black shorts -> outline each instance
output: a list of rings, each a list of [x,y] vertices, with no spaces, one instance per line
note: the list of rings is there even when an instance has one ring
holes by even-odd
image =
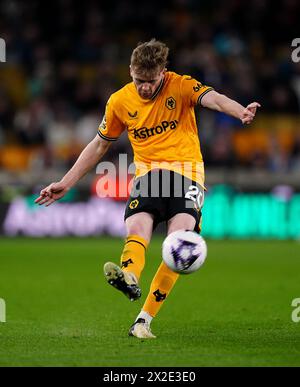
[[[167,221],[177,214],[182,213],[186,213],[191,215],[196,219],[195,231],[200,233],[201,219],[202,214],[201,211],[204,199],[204,189],[197,183],[175,172],[163,169],[157,169],[151,171],[145,175],[134,180],[133,187],[129,198],[127,202],[124,219],[125,220],[130,216],[140,212],[147,212],[154,216],[154,229],[160,222]]]

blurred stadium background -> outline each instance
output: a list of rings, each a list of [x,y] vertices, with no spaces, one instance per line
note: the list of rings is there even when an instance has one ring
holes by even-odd
[[[89,174],[65,200],[73,203],[84,200],[87,207],[74,205],[70,215],[65,216],[65,206],[59,205],[51,211],[32,209],[32,194],[36,194],[43,185],[60,179],[95,133],[103,115],[105,104],[110,94],[129,81],[128,64],[131,52],[138,42],[155,37],[166,42],[171,48],[169,68],[183,74],[190,74],[245,105],[254,99],[263,105],[253,126],[244,127],[236,120],[222,114],[202,109],[197,110],[200,139],[206,165],[207,198],[203,234],[213,237],[259,237],[300,238],[300,199],[298,194],[300,187],[300,124],[299,120],[300,98],[300,64],[291,61],[291,42],[297,35],[299,5],[297,1],[290,0],[273,7],[271,1],[257,0],[246,3],[239,0],[207,2],[188,0],[142,2],[138,1],[87,1],[83,4],[72,0],[53,1],[46,6],[40,1],[26,1],[3,0],[0,7],[1,37],[6,43],[6,63],[0,63],[0,174],[1,180],[0,203],[0,225],[2,234],[49,235],[80,234],[97,235],[103,233],[122,235],[123,202],[97,200],[95,173]],[[118,153],[126,153],[131,161],[131,149],[125,134],[111,149],[105,160],[118,161]],[[108,211],[117,224],[106,224],[107,217],[101,215]],[[229,214],[233,215],[232,228],[227,222]],[[99,223],[94,219],[97,209]],[[78,218],[78,228],[73,222]]]
[[[2,0],[0,4],[0,37],[6,41],[6,63],[0,63],[0,269],[1,278],[0,294],[7,302],[8,322],[1,346],[0,364],[141,365],[299,365],[299,327],[290,321],[291,300],[299,295],[300,181],[300,64],[291,61],[292,40],[299,36],[300,3],[296,0],[273,2],[269,0],[238,1],[159,0],[145,1],[98,1],[54,0],[50,2]],[[200,140],[206,166],[206,184],[208,189],[204,209],[203,234],[209,241],[209,259],[200,275],[181,281],[162,313],[160,323],[162,342],[143,348],[118,338],[126,333],[141,304],[128,311],[94,270],[106,259],[116,259],[122,247],[124,201],[117,197],[102,199],[97,196],[98,176],[92,170],[62,202],[45,209],[34,205],[34,200],[42,187],[61,178],[85,146],[95,135],[109,95],[130,80],[128,69],[130,54],[137,43],[153,37],[165,41],[171,49],[169,69],[182,74],[189,74],[245,105],[252,101],[260,102],[262,107],[252,125],[243,127],[240,122],[222,114],[202,109],[197,110]],[[105,159],[118,164],[119,153],[127,154],[130,162],[133,154],[125,135],[110,148]],[[162,239],[161,228],[149,249],[149,256],[158,264]],[[186,287],[200,295],[199,310],[195,312],[194,302],[185,298]],[[190,324],[200,335],[191,336],[180,314],[183,303]],[[155,267],[150,265],[145,275],[147,288]],[[98,238],[47,238],[73,235]],[[109,334],[112,330],[118,346],[112,346]],[[38,240],[17,236],[45,237]],[[179,340],[180,352],[174,341],[174,336]],[[155,356],[161,350],[161,361]],[[120,180],[117,185],[127,184]]]

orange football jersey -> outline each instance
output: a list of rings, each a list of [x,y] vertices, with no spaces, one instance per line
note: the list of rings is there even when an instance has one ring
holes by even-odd
[[[107,141],[115,141],[125,129],[133,149],[136,172],[136,177],[142,176],[152,169],[161,168],[172,170],[196,181],[204,187],[204,168],[194,110],[195,105],[200,102],[203,95],[213,89],[186,75],[182,76],[172,72],[166,72],[163,81],[150,100],[142,99],[137,92],[133,81],[111,95],[106,106],[105,115],[98,129],[98,134]]]

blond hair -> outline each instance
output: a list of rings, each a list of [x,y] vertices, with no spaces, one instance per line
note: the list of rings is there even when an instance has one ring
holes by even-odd
[[[132,53],[131,58],[131,66],[136,72],[141,74],[163,70],[167,64],[167,60],[169,52],[169,48],[162,42],[155,39],[151,39],[151,40],[147,42],[139,43]]]

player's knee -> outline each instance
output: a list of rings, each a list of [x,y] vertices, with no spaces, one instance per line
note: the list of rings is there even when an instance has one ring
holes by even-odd
[[[153,221],[151,217],[137,216],[133,216],[129,218],[128,218],[126,222],[126,224],[127,236],[132,235],[138,235],[148,241],[150,241],[152,233],[153,225]]]
[[[136,224],[128,226],[127,229],[127,236],[132,235],[138,235],[143,238],[147,240],[150,240],[150,233],[148,229],[141,223],[136,223]]]
[[[178,214],[171,218],[168,222],[168,234],[169,234],[178,230],[183,230],[181,229],[188,230],[194,230],[196,222],[195,218],[192,215],[188,214]]]

